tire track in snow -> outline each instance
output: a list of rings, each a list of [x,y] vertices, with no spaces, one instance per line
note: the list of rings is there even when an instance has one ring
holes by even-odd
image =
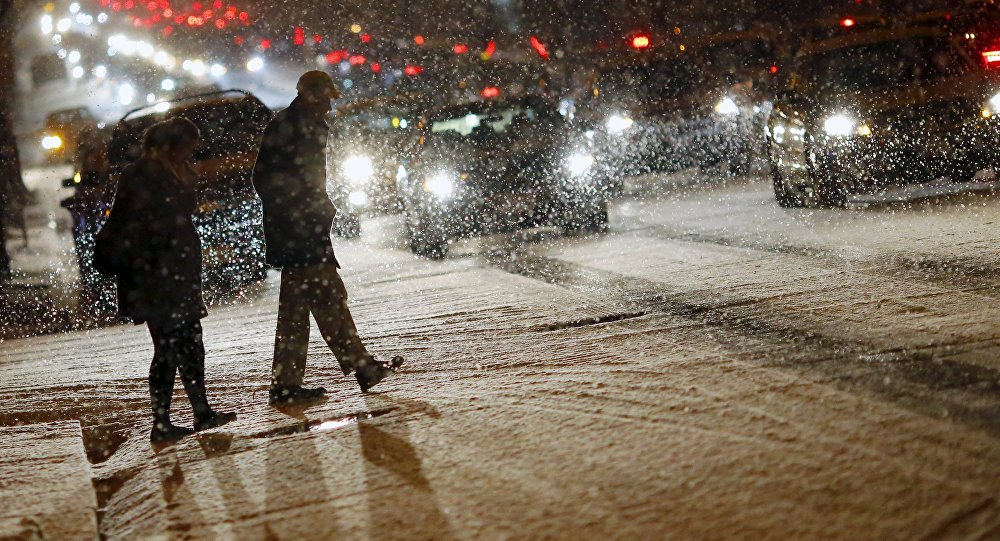
[[[858,269],[962,290],[966,292],[1000,298],[1000,276],[997,272],[995,262],[967,257],[940,258],[927,255],[920,257],[900,254],[890,254],[884,262],[846,257],[832,250],[799,245],[791,243],[742,238],[738,236],[700,231],[688,231],[660,224],[625,230],[620,233],[633,233],[652,236],[656,238],[716,245],[720,246],[751,249],[770,253],[802,256],[839,265],[848,264]]]
[[[515,248],[516,252],[489,251],[482,255],[487,263],[503,271],[557,285],[595,296],[602,296],[629,308],[628,313],[661,313],[693,320],[712,330],[722,330],[712,338],[736,346],[749,335],[756,339],[775,343],[785,354],[784,358],[768,365],[798,372],[813,379],[820,375],[837,387],[850,392],[864,391],[922,414],[938,418],[945,417],[1000,438],[1000,371],[936,357],[934,348],[887,350],[865,341],[828,335],[735,310],[738,306],[728,303],[701,303],[690,300],[687,292],[670,288],[668,283],[627,276],[533,253],[530,249]]]

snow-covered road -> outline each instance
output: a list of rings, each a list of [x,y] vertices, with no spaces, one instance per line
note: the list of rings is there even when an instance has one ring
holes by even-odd
[[[238,422],[159,451],[149,447],[146,378],[150,348],[143,328],[119,327],[0,343],[0,426],[80,419],[97,494],[101,533],[111,539],[155,538],[326,539],[1000,539],[1000,278],[995,230],[1000,220],[1000,198],[987,192],[855,210],[782,210],[775,206],[766,180],[744,179],[681,190],[646,189],[661,196],[625,197],[613,206],[609,234],[568,238],[548,229],[460,242],[443,262],[418,259],[404,250],[397,216],[369,220],[361,240],[336,242],[360,330],[374,351],[407,356],[407,371],[364,396],[347,380],[314,332],[306,381],[332,389],[330,400],[304,409],[278,411],[265,405],[275,311],[274,276],[246,302],[216,308],[206,323],[209,388],[216,403],[239,412]],[[178,393],[179,420],[190,422]]]

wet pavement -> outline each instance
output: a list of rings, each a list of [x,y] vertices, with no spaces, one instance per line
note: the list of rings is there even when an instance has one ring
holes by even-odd
[[[276,276],[272,274],[251,297],[215,307],[205,323],[210,396],[217,404],[240,412],[238,422],[164,448],[149,446],[145,379],[150,349],[144,328],[120,326],[0,342],[0,427],[80,419],[97,501],[100,533],[110,540],[155,537],[274,539],[520,539],[524,538],[793,539],[992,539],[1000,537],[1000,315],[995,234],[1000,200],[990,189],[924,197],[848,210],[782,210],[775,204],[766,178],[645,178],[612,208],[609,234],[567,237],[552,228],[457,242],[443,262],[417,258],[405,251],[399,216],[367,220],[360,241],[336,241],[359,330],[375,352],[407,356],[404,372],[362,396],[313,332],[306,383],[330,388],[329,399],[304,407],[278,410],[265,404],[276,304]],[[182,392],[177,391],[178,421],[190,423]]]

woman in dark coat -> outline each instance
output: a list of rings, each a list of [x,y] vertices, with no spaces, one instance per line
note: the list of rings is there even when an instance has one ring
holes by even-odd
[[[200,319],[207,315],[201,292],[201,244],[191,217],[197,206],[197,176],[189,163],[201,137],[197,127],[187,119],[175,118],[151,126],[144,135],[142,156],[122,171],[110,216],[98,239],[97,266],[111,271],[116,276],[119,313],[138,324],[147,323],[154,345],[149,381],[154,421],[150,438],[154,442],[175,440],[194,432],[189,428],[172,425],[169,411],[175,375],[179,372],[194,412],[194,430],[202,430],[219,426],[235,419],[235,413],[216,413],[207,402],[204,378],[204,349]]]

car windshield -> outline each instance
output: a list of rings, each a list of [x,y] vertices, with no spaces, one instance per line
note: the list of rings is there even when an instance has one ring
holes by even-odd
[[[485,138],[503,134],[515,134],[538,119],[541,112],[536,108],[528,106],[515,106],[507,108],[465,112],[461,114],[445,115],[440,119],[432,121],[430,126],[432,133],[448,136],[475,139]]]
[[[716,43],[704,49],[702,53],[709,67],[717,71],[734,72],[745,69],[773,65],[775,53],[773,45],[769,41],[762,39],[743,39]]]
[[[959,51],[945,38],[928,37],[924,38],[893,40],[842,48],[808,57],[805,66],[804,77],[821,89],[859,90],[897,86],[958,75],[970,68],[969,64]]]
[[[697,89],[703,81],[700,72],[694,64],[682,60],[670,59],[621,66],[607,72],[600,78],[600,91],[606,99],[612,100],[632,98],[656,100],[675,97]]]

